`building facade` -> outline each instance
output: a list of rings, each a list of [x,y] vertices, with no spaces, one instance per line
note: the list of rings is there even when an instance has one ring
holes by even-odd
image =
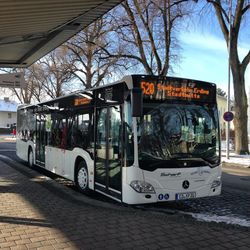
[[[225,139],[226,133],[226,126],[227,122],[224,120],[223,116],[226,111],[228,111],[227,108],[227,97],[222,97],[224,96],[217,95],[217,104],[219,116],[219,120],[221,133],[222,139]],[[230,123],[230,128],[231,132],[230,133],[230,137],[234,136],[232,134],[232,133],[234,130],[234,125],[232,120]],[[231,110],[229,111],[233,111],[233,104],[231,100]]]
[[[9,100],[9,98],[5,98],[3,99],[4,100],[0,99],[0,128],[10,128],[14,125],[16,125],[17,115],[17,108],[18,104],[15,102]]]
[[[222,134],[226,129],[226,123],[223,118],[223,114],[227,111],[227,98],[219,95],[217,95],[217,102],[219,117],[220,127]]]

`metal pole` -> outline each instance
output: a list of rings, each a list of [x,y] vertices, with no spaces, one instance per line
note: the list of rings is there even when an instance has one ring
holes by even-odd
[[[230,108],[230,72],[231,66],[230,68],[231,50],[231,26],[232,8],[232,0],[230,0],[229,4],[229,25],[228,42],[228,85],[227,102],[227,111],[231,111]],[[227,121],[226,125],[226,158],[229,159],[229,155],[230,147],[229,149],[230,139],[230,122]]]

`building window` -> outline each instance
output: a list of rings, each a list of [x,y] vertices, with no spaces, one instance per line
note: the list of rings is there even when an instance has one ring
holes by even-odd
[[[11,119],[12,118],[12,114],[10,113],[8,113],[8,119]]]

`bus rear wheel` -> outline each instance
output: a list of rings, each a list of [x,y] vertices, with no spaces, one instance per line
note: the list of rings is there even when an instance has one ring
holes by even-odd
[[[81,161],[78,166],[77,168],[76,175],[75,179],[76,185],[79,191],[86,194],[89,193],[89,189],[88,184],[89,177],[86,165],[84,161]]]
[[[34,156],[33,151],[30,147],[28,155],[28,166],[31,168],[33,168],[34,164]]]

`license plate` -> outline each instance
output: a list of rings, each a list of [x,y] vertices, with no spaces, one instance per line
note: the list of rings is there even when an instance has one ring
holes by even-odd
[[[196,192],[187,192],[183,193],[177,193],[176,196],[176,200],[180,200],[191,199],[196,197]]]

